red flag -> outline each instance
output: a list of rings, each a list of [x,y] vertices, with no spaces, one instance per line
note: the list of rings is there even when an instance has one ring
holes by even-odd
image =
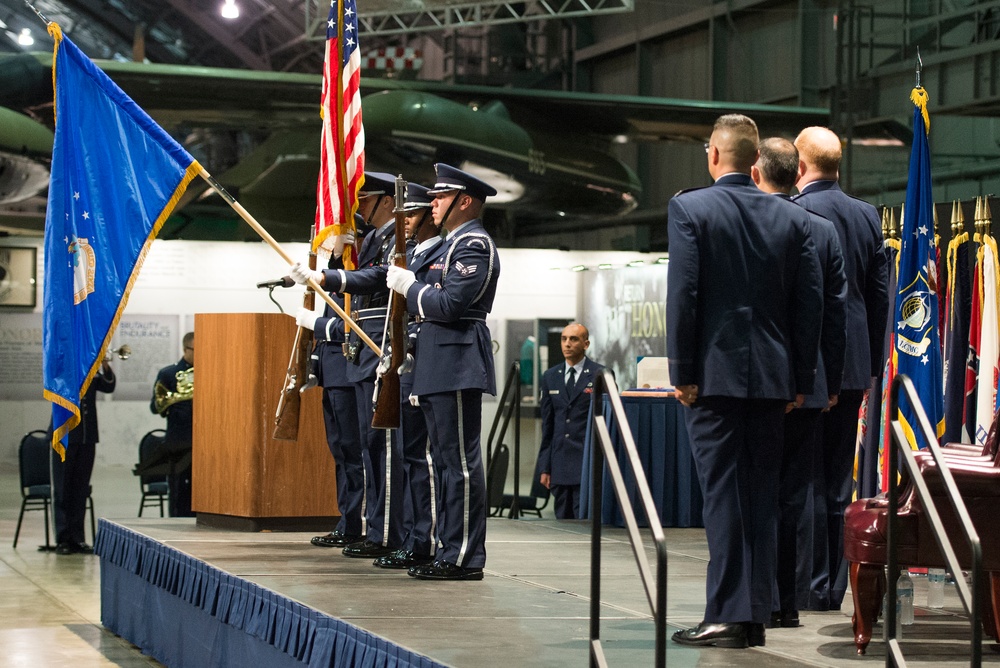
[[[321,163],[317,193],[317,208],[313,246],[315,251],[331,236],[355,231],[354,214],[357,208],[358,193],[364,181],[364,136],[360,90],[360,56],[358,48],[358,32],[355,0],[333,0],[329,14],[321,100],[322,131],[321,140]],[[350,269],[354,266],[349,247],[344,252],[345,267]]]

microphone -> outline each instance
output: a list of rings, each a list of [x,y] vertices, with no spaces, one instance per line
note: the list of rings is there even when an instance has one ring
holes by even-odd
[[[289,288],[296,285],[295,281],[289,276],[285,276],[281,278],[273,280],[260,282],[256,284],[256,288],[273,288],[278,287]]]

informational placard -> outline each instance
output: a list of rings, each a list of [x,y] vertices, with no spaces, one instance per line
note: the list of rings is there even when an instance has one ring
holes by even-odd
[[[111,364],[118,380],[114,396],[118,400],[148,400],[152,397],[153,387],[160,368],[175,363],[181,358],[181,339],[184,333],[180,331],[180,315],[123,315],[111,343]],[[128,359],[121,359],[122,346],[128,346]]]
[[[587,353],[589,357],[613,370],[620,390],[635,387],[637,382],[637,360],[642,357],[662,357],[666,355],[666,295],[667,265],[649,265],[642,267],[581,271],[578,295],[581,322],[590,329],[591,345]]]
[[[0,321],[0,400],[30,401],[43,399],[42,342],[42,313],[4,313]]]

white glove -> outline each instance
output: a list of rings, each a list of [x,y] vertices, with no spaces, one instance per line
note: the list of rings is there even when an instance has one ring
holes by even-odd
[[[321,308],[314,311],[300,306],[296,314],[296,324],[301,327],[310,331],[314,331],[317,320],[323,315],[324,310]],[[319,302],[322,304],[325,306],[325,302]]]
[[[348,231],[344,234],[333,236],[333,257],[341,257],[346,246],[354,246],[356,240],[355,233]]]
[[[405,296],[410,286],[416,282],[415,276],[412,271],[398,267],[394,265],[389,265],[386,281],[387,286],[392,290]]]
[[[296,261],[291,267],[289,274],[298,284],[303,285],[307,284],[310,278],[314,280],[319,284],[322,284],[323,276],[323,272],[316,270],[312,270],[306,265]]]

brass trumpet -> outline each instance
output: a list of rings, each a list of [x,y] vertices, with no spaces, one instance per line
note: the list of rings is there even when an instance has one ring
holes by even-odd
[[[110,362],[116,354],[120,360],[127,360],[131,355],[131,349],[128,344],[124,344],[115,350],[110,350],[106,352],[104,360],[106,362]]]

